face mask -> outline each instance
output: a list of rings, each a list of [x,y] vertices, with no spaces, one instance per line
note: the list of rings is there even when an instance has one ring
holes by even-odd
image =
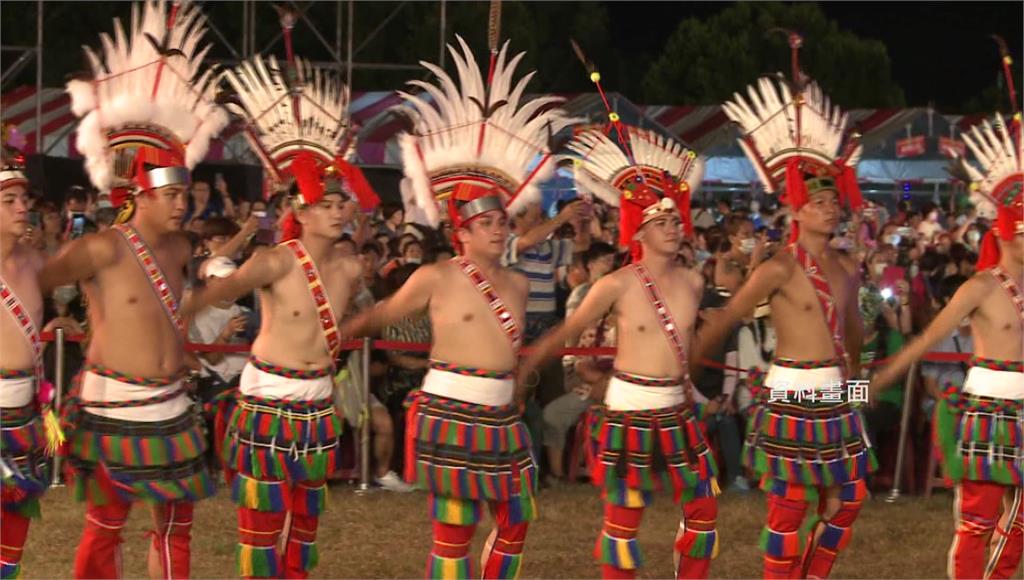
[[[757,242],[752,238],[744,238],[740,243],[739,248],[742,253],[748,255],[752,253]]]
[[[896,234],[892,234],[886,237],[886,242],[890,245],[895,246],[899,245],[901,239],[900,235]]]
[[[980,233],[976,230],[972,230],[967,233],[967,240],[972,244],[977,244],[980,238]]]
[[[405,259],[405,263],[408,264],[420,264],[422,260],[418,257],[410,257]]]
[[[884,271],[888,264],[882,263],[876,263],[872,265],[872,269],[875,275],[881,276],[884,272]]]
[[[697,249],[695,258],[698,263],[702,263],[706,261],[711,257],[711,253],[701,249]]]
[[[962,226],[967,220],[967,216],[962,214],[956,218],[955,222],[958,226]]]
[[[56,302],[63,304],[69,304],[78,294],[77,286],[72,285],[59,286],[54,290],[53,297]]]
[[[919,266],[916,264],[911,264],[909,268],[909,274],[911,278],[915,277],[918,275],[919,271]]]

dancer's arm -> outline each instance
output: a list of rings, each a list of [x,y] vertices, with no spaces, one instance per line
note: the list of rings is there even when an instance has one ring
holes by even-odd
[[[622,282],[619,275],[614,274],[605,277],[596,282],[579,306],[563,324],[557,326],[531,346],[532,352],[520,365],[520,376],[524,377],[541,365],[569,341],[574,344],[585,329],[595,324],[614,304],[621,292]]]
[[[861,353],[863,346],[864,329],[859,307],[859,276],[856,269],[856,265],[847,260],[843,260],[844,265],[847,269],[848,277],[847,291],[848,295],[844,316],[844,344],[848,359],[848,367],[851,378],[859,378],[861,367]]]
[[[182,309],[183,316],[196,312],[212,304],[233,301],[253,290],[267,286],[284,277],[296,263],[289,249],[279,247],[258,251],[251,257],[235,272],[224,278],[211,278],[204,287],[193,292],[192,299]]]
[[[379,303],[374,307],[354,317],[340,328],[341,336],[350,337],[374,336],[383,327],[398,321],[412,313],[424,310],[428,306],[439,272],[437,265],[427,265],[417,269],[393,296]]]
[[[961,286],[946,306],[939,313],[925,331],[906,346],[881,370],[873,378],[870,385],[872,398],[885,389],[902,374],[906,371],[913,361],[918,360],[933,346],[944,338],[950,336],[964,318],[970,316],[982,303],[990,289],[986,279],[977,275]]]
[[[57,287],[91,279],[102,269],[111,265],[117,260],[117,247],[119,234],[113,231],[87,235],[64,246],[59,253],[50,259],[39,273],[39,283],[42,294],[47,297]]]
[[[690,361],[690,374],[698,377],[702,369],[699,361],[718,350],[730,332],[745,318],[754,312],[758,304],[778,290],[791,276],[789,264],[782,261],[785,255],[780,255],[761,264],[730,300],[722,311],[711,317],[698,334]]]

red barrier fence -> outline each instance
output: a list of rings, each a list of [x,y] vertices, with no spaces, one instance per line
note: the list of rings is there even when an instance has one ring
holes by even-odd
[[[429,352],[432,344],[379,340],[371,341],[372,349],[392,351]],[[204,344],[187,342],[185,346],[188,351],[196,352],[248,353],[251,349],[251,344],[226,345],[222,344]],[[603,347],[589,348],[574,347],[559,349],[558,355],[597,356],[614,356],[618,350],[613,347]],[[928,352],[921,359],[930,362],[968,362],[972,355],[968,353]],[[703,364],[708,367],[747,373],[748,369],[734,367],[704,359]],[[362,347],[363,341],[356,339],[342,342],[341,350],[356,350]],[[82,335],[66,335],[65,340],[71,342],[81,342],[86,337]],[[877,367],[889,362],[889,358],[873,361],[865,366]],[[55,335],[51,332],[41,333],[41,337],[44,342],[52,342]],[[533,347],[523,347],[522,354],[529,354]]]

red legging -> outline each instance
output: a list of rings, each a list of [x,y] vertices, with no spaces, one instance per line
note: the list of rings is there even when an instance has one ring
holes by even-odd
[[[1024,547],[1024,507],[1022,503],[1022,489],[991,482],[963,481],[957,487],[954,507],[957,520],[957,528],[949,556],[949,575],[955,578],[1011,578],[1019,565]],[[991,547],[991,552],[986,560],[986,550]]]
[[[26,540],[31,520],[15,510],[1,509],[0,514],[0,571],[5,578],[19,567],[22,556],[23,548]]]
[[[426,578],[467,578],[476,577],[469,554],[470,544],[476,528],[480,509],[475,508],[464,524],[445,523],[437,519],[433,520],[433,545],[427,563]],[[523,549],[529,522],[512,523],[508,501],[490,503],[496,527],[492,537],[485,548],[483,578],[518,578],[521,567]],[[448,498],[447,502],[464,502],[468,506],[479,500],[460,500]]]
[[[76,554],[74,569],[74,578],[121,578],[121,560],[120,545],[122,541],[121,533],[131,509],[131,504],[123,501],[113,501],[103,506],[98,506],[90,500],[86,512],[86,524]],[[190,578],[190,533],[192,525],[193,506],[192,502],[172,502],[155,507],[157,529],[150,533],[152,540],[150,551],[151,571],[159,570],[162,579]]]
[[[256,551],[265,552],[264,557],[268,560],[266,568],[260,568],[249,562],[240,562],[240,574],[249,578],[265,577],[308,578],[308,572],[316,563],[316,543],[319,515],[300,500],[312,489],[317,489],[326,485],[324,480],[298,482],[289,488],[291,511],[261,511],[249,508],[238,507],[239,543]],[[283,561],[279,556],[278,546],[283,533],[285,544]]]

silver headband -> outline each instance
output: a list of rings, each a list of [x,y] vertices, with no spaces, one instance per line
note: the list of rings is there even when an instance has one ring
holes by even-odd
[[[459,208],[459,214],[464,222],[486,212],[496,210],[505,211],[505,205],[500,195],[489,195],[478,198],[466,203]]]
[[[146,175],[151,189],[180,184],[186,185],[190,183],[189,170],[185,167],[165,167],[157,168],[146,171]]]

